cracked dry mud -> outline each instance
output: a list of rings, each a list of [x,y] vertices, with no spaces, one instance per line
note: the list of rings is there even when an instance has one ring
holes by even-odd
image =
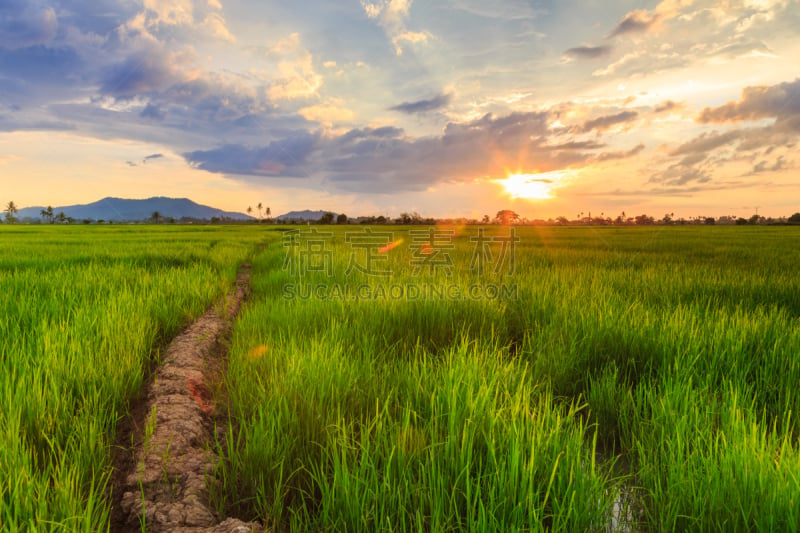
[[[248,291],[249,283],[249,265],[239,270],[235,289],[222,302],[209,308],[206,313],[173,339],[147,388],[145,396],[133,407],[132,426],[128,431],[135,445],[119,463],[113,490],[116,495],[111,531],[140,531],[143,518],[148,532],[262,532],[262,526],[257,523],[247,523],[234,518],[220,519],[209,505],[207,485],[213,482],[213,466],[218,459],[209,445],[212,440],[213,397],[209,386],[219,375],[225,353],[222,342]]]

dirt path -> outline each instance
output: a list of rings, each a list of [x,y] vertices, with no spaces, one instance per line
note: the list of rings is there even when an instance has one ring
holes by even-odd
[[[238,275],[235,290],[183,331],[172,341],[146,390],[146,395],[133,405],[131,418],[120,432],[120,444],[128,447],[117,452],[113,484],[114,504],[111,523],[112,532],[142,531],[142,516],[148,532],[259,532],[263,529],[256,523],[246,523],[232,518],[222,521],[209,506],[207,483],[213,483],[212,470],[217,458],[208,443],[212,441],[214,408],[212,391],[219,388],[226,357],[225,338],[230,332],[231,322],[249,291],[249,265],[244,265]]]

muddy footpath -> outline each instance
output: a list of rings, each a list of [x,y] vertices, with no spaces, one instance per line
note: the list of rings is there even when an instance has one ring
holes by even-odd
[[[240,269],[234,289],[172,340],[147,384],[144,393],[130,406],[130,417],[122,422],[118,432],[114,456],[114,473],[112,477],[112,502],[111,531],[124,533],[137,531],[164,532],[258,533],[265,531],[260,524],[217,515],[209,503],[209,485],[215,483],[213,468],[219,459],[214,452],[214,432],[215,400],[222,392],[222,383],[227,356],[227,345],[233,322],[249,292],[249,264]]]

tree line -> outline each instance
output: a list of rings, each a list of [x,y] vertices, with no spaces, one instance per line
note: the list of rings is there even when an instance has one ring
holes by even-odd
[[[350,219],[343,213],[337,215],[332,212],[325,212],[319,220],[312,221],[321,224],[346,224],[350,223],[371,224],[396,224],[400,225],[421,224],[430,225],[439,223],[466,224],[537,225],[590,225],[594,226],[611,225],[710,225],[717,224],[740,225],[773,224],[800,224],[800,211],[786,217],[772,218],[755,214],[747,218],[731,215],[716,217],[702,215],[676,218],[673,213],[667,213],[658,219],[646,214],[629,216],[623,211],[615,217],[607,216],[602,211],[598,217],[590,213],[579,212],[574,220],[563,216],[546,219],[527,219],[512,210],[499,210],[493,218],[486,214],[480,219],[423,217],[417,212],[402,212],[397,219],[381,215]],[[64,212],[55,213],[52,205],[40,211],[42,222],[52,224],[71,224],[77,221],[72,217],[66,216]],[[18,208],[14,201],[9,201],[5,206],[4,222],[12,224],[18,222]],[[172,217],[164,217],[160,212],[154,211],[147,221],[156,224],[164,222],[174,223],[178,222],[189,223],[196,221],[191,219],[177,221]],[[259,223],[272,222],[270,206],[265,208],[260,201],[257,205]],[[211,223],[228,223],[237,221],[212,217]],[[83,219],[83,224],[98,223],[103,224],[104,220]],[[245,211],[252,216],[253,208],[249,205]],[[262,212],[267,216],[262,218]]]

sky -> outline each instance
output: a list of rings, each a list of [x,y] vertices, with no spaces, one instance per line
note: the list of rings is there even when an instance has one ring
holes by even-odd
[[[480,218],[508,208],[529,219],[646,213],[652,216],[787,216],[800,210],[800,3],[796,0],[533,1],[529,0],[305,0],[0,0],[0,200],[22,207],[87,203],[109,196],[128,198],[181,197],[240,213],[260,203],[275,215],[292,210],[321,209],[356,216],[418,212],[423,216]]]

